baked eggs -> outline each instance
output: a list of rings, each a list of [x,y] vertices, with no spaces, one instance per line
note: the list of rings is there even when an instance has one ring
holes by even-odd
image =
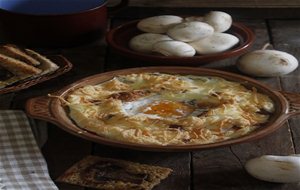
[[[268,96],[258,92],[255,88],[249,89],[237,82],[229,81],[219,77],[207,76],[181,75],[158,73],[141,73],[137,74],[119,75],[105,82],[95,85],[89,85],[75,89],[66,96],[66,106],[68,109],[68,114],[79,127],[104,137],[120,141],[144,144],[167,145],[179,145],[202,144],[213,143],[239,137],[245,135],[258,128],[267,122],[274,111],[274,103]]]

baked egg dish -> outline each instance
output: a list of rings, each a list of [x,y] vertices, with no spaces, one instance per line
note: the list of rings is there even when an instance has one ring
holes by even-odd
[[[255,88],[249,89],[237,82],[229,81],[219,77],[210,76],[180,75],[160,73],[139,73],[137,74],[120,75],[102,83],[94,85],[88,85],[73,90],[65,98],[69,116],[79,127],[109,139],[134,143],[158,145],[184,145],[213,143],[243,136],[260,127],[267,122],[274,111],[274,103],[268,96],[258,92]]]

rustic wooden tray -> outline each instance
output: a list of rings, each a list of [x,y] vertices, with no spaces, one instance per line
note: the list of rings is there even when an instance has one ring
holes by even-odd
[[[51,98],[44,96],[29,99],[26,104],[26,108],[27,114],[31,117],[48,121],[53,123],[70,133],[85,139],[93,141],[97,143],[120,147],[149,151],[188,151],[212,148],[246,142],[261,138],[269,134],[279,128],[286,120],[292,116],[300,114],[300,95],[286,92],[275,91],[255,80],[247,77],[227,72],[209,69],[186,67],[145,67],[143,68],[137,68],[121,70],[103,73],[85,78],[67,86],[54,94],[53,95],[64,97],[71,91],[77,88],[87,85],[94,85],[113,78],[114,76],[133,73],[152,72],[158,72],[174,74],[186,74],[208,76],[216,76],[224,78],[228,80],[238,82],[249,88],[255,87],[258,91],[267,95],[274,101],[276,107],[276,111],[271,117],[268,123],[258,129],[247,135],[237,138],[215,143],[207,144],[181,145],[166,145],[168,146],[138,144],[113,140],[103,137],[80,128],[68,117],[67,111],[58,98]]]
[[[250,48],[254,41],[255,36],[252,30],[246,26],[241,23],[234,22],[231,27],[226,33],[231,34],[239,38],[240,42],[235,46],[229,50],[224,52],[204,55],[196,55],[192,57],[184,57],[166,56],[154,54],[150,54],[142,53],[134,51],[129,48],[128,44],[131,38],[144,32],[139,31],[136,26],[139,20],[135,20],[122,25],[113,29],[108,32],[106,36],[106,40],[109,46],[117,53],[124,56],[128,57],[132,59],[154,63],[158,63],[164,65],[169,65],[192,66],[198,66],[202,64],[219,60],[225,59],[231,57],[240,55],[246,52]]]
[[[0,94],[2,94],[19,91],[20,90],[25,89],[32,86],[43,82],[59,76],[67,72],[72,69],[72,64],[64,57],[60,55],[52,55],[47,57],[59,66],[59,69],[52,73],[51,73],[34,78],[30,79],[26,79],[13,84],[7,87],[0,89]]]

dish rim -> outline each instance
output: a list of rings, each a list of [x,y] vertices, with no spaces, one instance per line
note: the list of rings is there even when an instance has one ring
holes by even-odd
[[[135,68],[112,71],[99,74],[84,78],[73,83],[52,94],[56,96],[65,97],[70,92],[75,89],[88,84],[96,84],[112,78],[114,76],[125,74],[145,72],[157,72],[159,71],[164,73],[179,74],[197,74],[203,76],[218,76],[231,81],[242,81],[244,85],[249,85],[255,87],[260,91],[267,95],[274,101],[276,108],[274,115],[272,117],[272,121],[258,129],[246,135],[236,138],[209,144],[174,145],[168,145],[164,146],[160,145],[140,144],[110,139],[88,131],[77,126],[74,123],[68,115],[60,100],[56,98],[50,98],[45,96],[29,99],[26,104],[26,110],[29,116],[51,122],[70,133],[80,137],[97,143],[118,147],[148,151],[159,151],[170,152],[187,151],[200,150],[225,146],[252,141],[263,137],[273,132],[282,126],[283,122],[290,117],[297,114],[300,114],[300,112],[295,112],[290,110],[290,102],[283,92],[276,91],[253,79],[233,73],[210,69],[186,67],[144,67],[142,68]]]

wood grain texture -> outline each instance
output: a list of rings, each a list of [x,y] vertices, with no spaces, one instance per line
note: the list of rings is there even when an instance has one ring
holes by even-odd
[[[111,15],[111,18],[128,18],[135,19],[164,14],[187,15],[203,15],[211,11],[215,10],[227,12],[229,14],[235,19],[239,18],[248,19],[289,19],[300,19],[300,13],[299,8],[241,8],[223,7],[218,8],[210,7],[191,7],[187,8],[183,7],[154,7],[156,8],[150,7],[128,7],[125,9],[123,9]]]
[[[268,7],[298,7],[300,6],[300,2],[297,0],[289,0],[291,1],[279,0],[276,1],[272,0],[263,0],[259,1],[255,0],[221,0],[223,1],[217,0],[184,0],[186,1],[178,0],[166,0],[162,1],[158,0],[130,0],[129,6],[141,6],[162,7],[240,7],[251,7],[255,8]]]
[[[60,176],[65,171],[74,164],[80,160],[86,155],[90,155],[92,148],[92,143],[88,141],[81,139],[67,133],[67,132],[63,131],[56,126],[49,124],[48,127],[48,140],[42,150],[49,168],[50,177],[54,180]],[[66,184],[60,183],[56,183],[60,190],[83,190],[84,188]]]
[[[6,94],[0,95],[0,109],[9,109],[12,103],[12,100],[14,96],[14,93],[10,93]]]
[[[260,181],[253,178],[247,174],[243,167],[246,161],[252,158],[265,154],[274,154],[283,155],[292,154],[294,151],[289,127],[286,125],[274,133],[257,141],[214,150],[197,152],[193,154],[193,166],[194,189],[201,189],[205,190],[218,189],[277,189],[290,189],[296,188],[296,185],[279,185]],[[253,28],[256,34],[256,42],[252,48],[253,50],[261,48],[265,43],[269,41],[268,31],[266,23],[261,20],[249,21],[244,20],[244,22],[252,28]],[[236,58],[231,58],[219,62],[208,64],[207,67],[236,72],[240,74],[237,70],[234,65]],[[279,78],[273,78],[265,79],[259,78],[257,79],[274,89],[281,89]]]
[[[299,61],[300,57],[300,41],[298,36],[300,32],[300,20],[290,20],[286,21],[278,20],[271,20],[270,23],[271,28],[274,47],[276,49],[287,52],[295,56]],[[295,71],[287,75],[281,77],[281,81],[283,90],[298,93],[300,93],[300,71],[299,66]],[[299,129],[300,117],[295,117],[289,120],[289,122],[294,144],[296,153],[300,153],[300,127]]]

